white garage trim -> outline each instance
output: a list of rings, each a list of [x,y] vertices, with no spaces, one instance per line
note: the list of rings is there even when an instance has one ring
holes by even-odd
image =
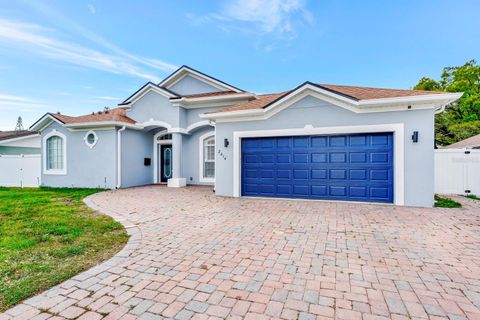
[[[339,134],[371,133],[384,132],[392,132],[394,137],[394,204],[399,205],[404,205],[404,123],[397,124],[372,125],[358,126],[325,127],[315,128],[307,125],[305,128],[291,129],[265,130],[245,131],[237,131],[233,132],[233,197],[240,197],[241,193],[241,138],[262,137],[293,136],[312,135]]]

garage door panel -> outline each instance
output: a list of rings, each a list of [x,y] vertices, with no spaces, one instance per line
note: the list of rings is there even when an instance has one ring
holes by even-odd
[[[283,163],[288,164],[292,162],[291,159],[291,154],[277,154],[276,161],[277,159],[277,163]]]
[[[311,153],[311,163],[327,163],[328,161],[328,154],[326,153],[318,153],[315,152]]]
[[[366,163],[368,158],[367,157],[367,153],[365,152],[351,152],[349,153],[350,159],[350,163]]]
[[[311,172],[311,179],[326,179],[328,178],[327,169],[312,169]]]
[[[308,185],[304,184],[306,185],[294,185],[293,192],[296,195],[308,196],[309,194],[309,185]]]
[[[363,181],[367,179],[367,174],[368,170],[364,169],[351,169],[350,172],[350,180],[358,180]]]
[[[337,186],[331,185],[329,189],[329,195],[335,197],[343,197],[347,196],[347,186]]]
[[[346,163],[347,161],[347,157],[345,152],[333,152],[331,153],[330,154],[330,163]]]
[[[367,136],[363,135],[360,135],[356,136],[349,136],[349,143],[350,147],[366,146],[367,144]]]
[[[324,136],[314,136],[312,137],[311,138],[311,147],[315,148],[320,147],[327,147],[328,139],[328,137]]]
[[[350,197],[359,198],[367,198],[368,194],[368,187],[366,186],[351,186],[349,187]]]
[[[347,174],[345,169],[331,169],[329,173],[329,179],[335,179],[346,180],[347,178]]]
[[[320,196],[320,197],[329,195],[328,194],[328,186],[326,185],[315,185],[311,186],[311,191],[312,197],[316,197]]]
[[[393,202],[393,136],[390,132],[379,134],[369,134],[322,136],[283,137],[265,138],[242,139],[242,194],[250,196],[263,196],[363,201],[386,202]]]
[[[330,136],[329,139],[329,146],[332,147],[346,147],[347,145],[347,136]]]
[[[308,169],[295,169],[294,172],[294,179],[309,179],[309,177],[308,173],[309,173]]]
[[[294,148],[308,148],[309,146],[309,137],[294,137],[293,140],[293,144]]]
[[[308,153],[295,153],[294,156],[294,163],[308,163],[308,159],[309,157]]]

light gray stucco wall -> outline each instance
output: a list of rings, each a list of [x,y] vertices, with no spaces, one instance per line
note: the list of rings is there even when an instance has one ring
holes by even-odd
[[[223,108],[225,107],[201,107],[203,108],[190,109],[186,110],[186,126],[192,125],[193,124],[197,122],[205,120],[199,117],[200,114],[206,113]]]
[[[288,108],[265,120],[241,122],[216,123],[216,148],[227,157],[226,161],[216,152],[216,191],[218,195],[233,196],[233,131],[244,131],[295,128],[304,128],[306,124],[318,127],[388,124],[404,123],[405,181],[405,205],[414,206],[424,206],[429,207],[433,205],[434,187],[434,110],[411,110],[391,112],[382,112],[358,114],[336,106],[313,97],[306,97]],[[419,131],[419,143],[413,143],[411,137],[413,131]],[[224,148],[222,142],[226,137],[231,143],[228,148]]]
[[[121,188],[149,184],[153,183],[153,136],[152,132],[149,132],[127,129],[121,133],[122,144],[121,167],[122,167]],[[150,158],[151,162],[150,166],[144,166],[144,158]]]
[[[183,135],[183,142],[182,163],[183,165],[182,170],[183,174],[187,181],[187,184],[191,184],[195,185],[200,184],[211,184],[209,183],[204,183],[199,181],[200,174],[199,165],[200,161],[199,156],[199,145],[200,137],[208,132],[214,133],[214,127],[204,127],[195,131],[190,135]]]
[[[168,123],[174,128],[179,127],[180,121],[180,108],[172,105],[167,97],[162,96],[161,94],[150,91],[130,106],[130,110],[127,112],[127,116],[140,123],[148,121],[151,119],[158,120]]]
[[[223,91],[217,88],[197,79],[187,75],[168,89],[180,95],[189,95],[203,93],[207,93]]]
[[[91,149],[84,143],[84,137],[87,131],[70,131],[56,123],[53,123],[41,131],[42,141],[43,137],[54,129],[66,136],[67,152],[67,175],[49,175],[43,173],[43,151],[42,154],[42,185],[56,187],[74,187],[97,188],[115,188],[116,182],[116,132],[114,129],[104,130],[94,130],[98,138],[96,145]]]

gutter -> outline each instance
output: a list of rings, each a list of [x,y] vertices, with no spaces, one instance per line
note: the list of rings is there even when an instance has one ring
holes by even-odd
[[[121,134],[126,128],[125,124],[122,128],[117,131],[117,183],[116,187],[118,190],[121,186],[121,141]]]
[[[111,121],[99,121],[95,122],[84,122],[69,124],[65,124],[64,127],[69,128],[90,128],[106,126],[121,126],[132,129],[139,130],[143,130],[143,126],[140,126],[136,124],[126,124],[125,122]]]

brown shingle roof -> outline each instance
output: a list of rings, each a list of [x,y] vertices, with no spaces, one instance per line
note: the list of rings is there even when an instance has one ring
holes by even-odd
[[[365,87],[355,86],[339,85],[323,84],[319,84],[319,86],[327,89],[353,98],[357,100],[367,100],[372,99],[391,98],[424,95],[441,94],[445,92],[417,90],[396,89],[380,88]]]
[[[479,134],[458,142],[457,142],[446,147],[444,147],[450,149],[455,148],[480,148],[480,134]]]
[[[320,84],[312,84],[324,89],[347,97],[357,101],[362,100],[389,98],[413,96],[437,94],[441,94],[445,92],[414,90],[396,89],[376,88],[355,86]],[[256,99],[246,102],[244,102],[218,110],[209,113],[214,113],[256,109],[260,109],[264,108],[276,100],[289,93],[296,89],[272,94],[257,95]]]
[[[21,130],[23,131],[0,131],[0,142],[1,140],[5,140],[12,139],[22,137],[39,134],[35,131]]]
[[[255,99],[227,107],[215,111],[209,112],[212,113],[223,112],[243,110],[260,109],[271,103],[275,100],[279,98],[288,93],[288,91],[284,92],[279,93],[258,95]]]
[[[68,116],[57,113],[50,113],[50,115],[54,117],[60,121],[66,124],[85,123],[92,122],[111,121],[124,122],[122,123],[134,124],[135,122],[134,120],[126,116],[126,112],[125,108],[115,108],[108,111],[109,112],[102,111],[87,115],[77,116]]]

